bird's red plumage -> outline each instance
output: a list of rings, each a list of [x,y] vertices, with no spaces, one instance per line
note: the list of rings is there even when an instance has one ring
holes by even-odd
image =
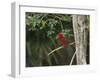
[[[67,41],[62,33],[58,33],[57,35],[58,37],[59,42],[60,41],[62,46],[65,47],[67,47]]]

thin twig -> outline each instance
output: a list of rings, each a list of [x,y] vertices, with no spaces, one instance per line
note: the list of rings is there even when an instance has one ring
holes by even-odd
[[[58,50],[62,49],[64,47],[61,46],[53,50],[49,53],[47,54],[49,55]],[[73,42],[68,45],[72,45],[76,42]]]
[[[68,44],[71,45],[72,45],[76,42],[72,42],[70,43]]]
[[[74,58],[76,54],[76,50],[75,53],[74,53],[70,62],[70,65],[72,65]]]
[[[59,47],[53,50],[49,53],[47,54],[49,55],[58,50],[64,48],[62,47],[63,46]]]

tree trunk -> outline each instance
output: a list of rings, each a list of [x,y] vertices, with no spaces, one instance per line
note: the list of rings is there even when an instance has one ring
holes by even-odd
[[[75,51],[76,55],[76,60],[78,65],[83,64],[87,64],[86,61],[87,45],[87,38],[88,40],[87,36],[88,32],[86,29],[87,27],[85,23],[85,17],[87,16],[83,15],[75,15],[71,16],[73,17],[73,27],[75,40],[76,48],[76,53]]]

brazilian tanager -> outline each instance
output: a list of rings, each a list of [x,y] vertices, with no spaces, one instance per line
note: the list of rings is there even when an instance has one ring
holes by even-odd
[[[66,40],[64,35],[62,33],[58,33],[57,36],[57,37],[61,44],[64,48],[68,46],[68,44],[67,40]]]

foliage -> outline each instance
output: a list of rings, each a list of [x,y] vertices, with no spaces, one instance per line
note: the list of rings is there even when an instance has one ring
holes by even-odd
[[[72,25],[72,19],[71,15],[65,14],[59,14],[43,13],[38,13],[26,12],[26,65],[27,67],[34,66],[45,66],[62,65],[69,64],[72,56],[73,55],[75,50],[75,46],[74,45],[70,45],[66,48],[63,48],[59,50],[54,52],[50,55],[48,57],[48,53],[49,53],[55,49],[61,46],[62,46],[60,42],[57,38],[57,34],[62,33],[67,41],[68,41],[68,43],[74,42],[73,30]],[[72,63],[75,64],[75,63],[76,62]],[[67,43],[66,45],[68,45]]]

